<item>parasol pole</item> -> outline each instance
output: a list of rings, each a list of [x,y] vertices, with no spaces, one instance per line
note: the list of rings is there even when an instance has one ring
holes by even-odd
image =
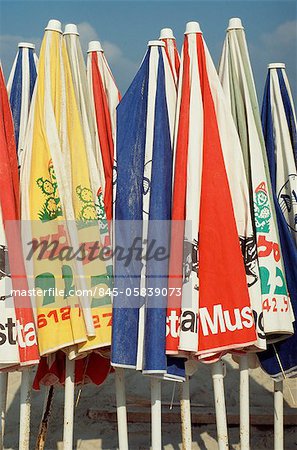
[[[75,364],[75,360],[69,360],[68,356],[66,356],[66,362],[65,385],[65,389],[64,412],[64,419],[63,442],[63,450],[73,450],[73,433],[74,411],[74,384]]]
[[[20,398],[20,421],[19,444],[19,450],[29,450],[30,438],[30,425],[31,403],[31,393],[32,389],[31,385],[32,379],[32,368],[29,368],[22,371],[21,379]]]
[[[275,381],[274,384],[274,450],[283,450],[284,448],[283,422],[283,381]]]
[[[161,420],[161,380],[157,378],[152,377],[151,382],[151,416],[152,438],[152,446],[151,444],[153,450],[162,450],[162,443]]]
[[[218,446],[219,450],[228,450],[228,437],[227,422],[225,402],[224,387],[224,366],[221,360],[212,364],[212,375],[214,390],[215,407],[216,417],[217,434]]]
[[[241,450],[249,450],[250,446],[249,439],[250,441],[249,430],[250,425],[249,422],[249,369],[248,356],[247,354],[240,357],[239,361],[240,381],[240,446]]]
[[[0,402],[1,420],[0,424],[1,428],[0,441],[0,449],[4,448],[4,441],[5,425],[6,415],[7,395],[8,377],[8,373],[2,372],[4,373],[0,373]]]
[[[185,381],[181,383],[180,390],[180,400],[181,416],[182,438],[182,450],[191,450],[192,446],[191,420],[190,394],[189,378],[187,376]]]
[[[125,385],[125,373],[123,368],[115,368],[115,380],[116,394],[117,412],[118,432],[119,446],[119,450],[129,450],[128,443],[128,439],[127,416],[126,402]]]

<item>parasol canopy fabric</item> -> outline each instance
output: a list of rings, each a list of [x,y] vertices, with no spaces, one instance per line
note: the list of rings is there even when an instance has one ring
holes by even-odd
[[[173,288],[182,290],[182,297],[173,296],[168,299],[167,321],[170,325],[167,337],[166,349],[170,355],[185,351],[190,352],[209,362],[214,361],[224,352],[253,345],[256,340],[255,330],[244,262],[241,251],[239,235],[245,240],[253,239],[249,209],[246,206],[248,193],[238,139],[224,100],[222,90],[198,23],[190,21],[187,25],[182,53],[177,118],[175,167],[172,218],[172,242],[170,254],[169,286]]]
[[[7,339],[13,343],[17,338],[20,361],[20,365],[25,365],[37,363],[39,359],[34,321],[30,298],[29,294],[23,257],[21,241],[20,214],[19,183],[17,158],[12,117],[5,83],[2,71],[2,67],[0,67],[0,157],[1,161],[0,172],[0,205],[2,214],[3,226],[3,232],[1,235],[1,239],[4,261],[6,252],[6,241],[8,253],[9,269],[6,263],[3,275],[4,279],[10,274],[13,293],[16,321],[13,322],[14,317],[11,317],[9,322],[6,326],[8,333]]]
[[[14,306],[13,298],[11,294],[12,287],[11,278],[8,261],[8,249],[3,224],[2,213],[0,207],[0,316],[1,320],[0,351],[0,370],[6,369],[7,370],[11,367],[19,365],[20,361],[18,345],[16,337],[16,316]],[[7,329],[7,333],[3,332]]]
[[[95,127],[94,118],[92,114],[87,83],[87,78],[85,65],[80,44],[78,30],[75,24],[68,24],[65,28],[64,35],[76,98],[81,121],[90,177],[90,181],[93,198],[99,221],[98,224],[100,234],[101,244],[106,249],[110,246],[110,242],[108,226],[102,193],[102,186],[95,156]],[[105,320],[100,325],[96,327],[96,337],[90,338],[86,344],[79,345],[79,353],[102,347],[106,345],[110,345],[111,331],[108,325],[109,321]],[[109,287],[111,283],[112,267],[110,259],[99,266],[98,261],[88,262],[87,266],[89,271],[85,269],[87,276],[92,276],[96,273],[97,277],[105,275],[96,272],[98,269],[103,270],[109,277]],[[111,317],[111,306],[110,302],[100,306],[100,301],[94,301],[92,311],[93,317]]]
[[[85,357],[77,359],[75,362],[75,375],[74,382],[75,384],[84,385],[90,383],[100,385],[104,382],[106,378],[113,370],[110,365],[109,359],[106,355],[95,352],[92,352]],[[65,360],[66,356],[65,353],[59,350],[54,355],[50,355],[47,357],[42,357],[38,366],[32,388],[39,391],[42,385],[48,386],[53,385],[64,385],[65,381]]]
[[[110,68],[101,45],[99,41],[90,41],[88,50],[87,73],[88,85],[92,111],[95,118],[96,144],[96,156],[102,184],[103,195],[105,208],[108,222],[113,218],[113,194],[116,178],[116,159],[115,152],[116,130],[116,108],[121,98]]]
[[[180,57],[177,49],[175,36],[174,38],[172,29],[168,28],[163,28],[161,30],[159,39],[163,41],[165,44],[165,50],[170,66],[176,85],[177,84],[179,76],[180,62]]]
[[[100,232],[102,239],[102,245],[110,245],[109,240],[108,227],[105,210],[103,202],[102,185],[96,159],[95,120],[91,105],[90,93],[88,89],[86,69],[80,43],[78,30],[76,25],[72,24],[68,24],[65,28],[64,36],[72,75],[75,93],[80,114],[84,137],[88,161],[90,175],[90,179],[95,203],[100,220]]]
[[[146,259],[144,255],[154,240],[157,248],[164,247],[168,252],[171,211],[171,199],[173,148],[176,92],[175,84],[165,50],[165,44],[160,41],[149,41],[148,49],[139,70],[117,109],[117,153],[118,157],[117,174],[117,187],[115,207],[115,246],[129,250],[132,246],[135,238],[139,239],[142,254],[141,258],[133,257],[128,265],[115,257],[115,287],[121,294],[113,298],[112,366],[135,368],[144,373],[167,377],[184,377],[183,362],[167,361],[165,351],[167,288],[168,258],[159,261],[155,259]],[[127,287],[138,294],[131,297],[127,295]],[[160,296],[156,292],[164,292]]]
[[[35,45],[30,43],[21,42],[18,45],[18,51],[11,70],[7,85],[7,89],[9,96],[14,125],[15,137],[19,166],[21,162],[21,153],[24,147],[24,143],[28,120],[31,101],[37,76],[37,71],[38,59],[35,52]]]
[[[294,153],[294,144],[297,138],[294,106],[284,64],[269,64],[262,107],[262,123],[267,152],[273,194],[279,230],[282,252],[285,266],[286,278],[295,318],[297,314],[297,247],[296,243],[297,235],[297,174]],[[296,375],[297,371],[297,329],[295,320],[294,325],[294,335],[286,340],[269,346],[267,351],[259,354],[260,361],[265,371],[278,380],[288,376]]]
[[[99,328],[104,321],[99,345],[110,345],[110,319],[99,316],[94,318],[92,312],[92,306],[100,306],[110,309],[110,296],[106,294],[108,286],[108,278],[103,261],[89,257],[89,247],[94,243],[101,243],[98,216],[93,197],[83,131],[65,43],[62,35],[60,22],[51,19],[46,29],[40,52],[39,69],[31,120],[29,126],[21,170],[22,192],[22,209],[24,219],[30,220],[31,234],[37,243],[42,243],[44,236],[48,237],[50,243],[58,241],[59,245],[54,249],[54,255],[60,258],[50,258],[50,252],[43,253],[42,257],[38,257],[38,252],[33,254],[33,271],[31,275],[37,288],[43,292],[43,296],[36,299],[39,346],[42,356],[60,349],[87,342],[90,337],[97,338],[95,327]],[[68,251],[81,252],[81,243],[85,244],[81,257],[70,257],[65,259],[61,253],[61,247]],[[94,288],[99,288],[96,296]]]
[[[287,337],[293,333],[293,312],[288,294],[274,206],[265,146],[261,125],[260,117],[255,88],[244,31],[240,19],[230,19],[219,68],[219,74],[233,117],[240,138],[247,178],[249,183],[251,207],[257,245],[257,250],[260,272],[262,299],[262,314],[256,319],[261,321],[267,341],[275,341]]]

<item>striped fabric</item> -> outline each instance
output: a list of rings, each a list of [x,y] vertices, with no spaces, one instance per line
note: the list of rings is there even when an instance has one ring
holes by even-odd
[[[91,103],[92,113],[96,119],[95,123],[96,139],[96,156],[102,184],[103,195],[105,208],[108,222],[112,219],[113,213],[113,191],[115,190],[116,174],[116,160],[115,151],[116,129],[116,109],[121,97],[116,85],[111,71],[100,43],[97,41],[91,41],[89,45],[87,67],[87,74],[89,93]]]
[[[25,365],[37,363],[39,359],[33,315],[31,304],[31,300],[28,294],[28,288],[22,250],[20,223],[19,225],[20,216],[19,183],[16,148],[12,118],[6,87],[2,71],[2,67],[0,67],[0,154],[1,161],[0,194],[0,206],[2,214],[3,226],[1,223],[2,264],[4,269],[1,277],[4,281],[1,286],[1,289],[5,288],[5,278],[10,276],[13,289],[14,289],[14,304],[16,321],[12,322],[9,330],[9,325],[6,325],[8,333],[7,339],[13,346],[17,336],[19,359],[20,365]],[[17,359],[17,349],[11,355],[13,359]],[[6,251],[8,248],[9,270],[6,260],[7,256]],[[13,312],[10,320],[14,320]],[[6,288],[9,288],[9,279]],[[4,342],[4,336],[2,336],[2,342]],[[21,295],[23,291],[25,295]]]
[[[246,208],[247,189],[238,139],[227,108],[219,81],[198,24],[188,23],[182,53],[179,90],[175,170],[173,195],[172,230],[172,240],[170,264],[170,286],[182,289],[182,297],[173,296],[168,299],[167,321],[169,325],[166,348],[168,353],[175,354],[187,351],[209,362],[218,359],[222,353],[238,348],[245,348],[255,344],[256,337],[247,282],[247,276],[240,246],[239,235],[245,240],[252,235],[249,212]]]
[[[35,52],[35,48],[34,44],[22,42],[18,44],[19,48],[8,80],[7,87],[13,118],[19,166],[21,163],[21,152],[23,151],[26,131],[28,121],[30,105],[37,76],[37,70],[38,60]]]
[[[45,33],[40,53],[38,78],[33,101],[21,173],[23,218],[31,220],[31,234],[39,243],[42,237],[47,236],[75,249],[79,249],[81,243],[92,244],[101,241],[98,221],[99,217],[94,201],[83,129],[65,43],[58,21],[50,21]],[[104,261],[88,257],[50,260],[48,252],[41,260],[35,252],[33,259],[33,270],[31,276],[36,287],[43,289],[53,287],[57,290],[47,291],[48,295],[36,298],[39,352],[44,355],[62,348],[71,349],[71,357],[75,357],[79,348],[75,344],[84,346],[91,337],[97,340],[96,347],[110,345],[111,330],[110,321],[111,312],[110,297],[107,292],[109,283]],[[93,314],[93,307],[100,308],[100,314]],[[96,295],[94,288],[101,288]]]
[[[148,49],[140,68],[117,110],[117,150],[118,160],[117,169],[118,173],[115,212],[115,245],[127,249],[131,246],[136,236],[140,238],[143,254],[147,251],[154,239],[158,248],[163,247],[168,250],[171,212],[172,163],[173,159],[172,147],[175,113],[176,87],[165,51],[165,44],[160,41],[150,41]],[[167,361],[165,350],[167,285],[168,259],[161,261],[148,259],[135,259],[127,266],[117,258],[115,262],[115,287],[124,294],[114,297],[113,308],[112,366],[135,368],[147,374],[152,374],[169,378],[184,377],[183,360]],[[140,291],[140,295],[131,297],[125,294],[127,287],[134,291]],[[161,291],[165,290],[165,294],[157,296],[157,288]]]
[[[293,313],[288,295],[275,211],[272,193],[267,159],[253,77],[249,59],[248,51],[243,27],[238,19],[231,19],[224,44],[219,70],[219,74],[233,117],[240,138],[246,173],[249,184],[251,208],[256,239],[261,282],[262,304],[262,312],[257,318],[268,342],[282,339],[293,333]]]
[[[176,40],[171,29],[161,29],[160,37],[159,39],[163,41],[165,44],[165,49],[166,55],[169,61],[170,66],[174,79],[177,85],[177,83],[179,78],[180,62],[180,57],[177,48],[176,44]]]
[[[77,27],[71,24],[65,27],[64,37],[71,71],[74,89],[82,126],[84,140],[89,171],[90,181],[94,204],[97,211],[99,220],[98,224],[100,233],[101,245],[106,247],[110,247],[110,241],[106,213],[103,202],[102,185],[95,155],[95,123],[92,113],[87,82],[87,78],[86,69],[81,49]],[[105,333],[102,329],[107,327],[102,325],[96,328],[96,338],[90,338],[86,344],[79,344],[79,353],[103,347],[110,344],[110,329],[107,334],[108,338],[105,337],[101,340]],[[96,301],[92,303],[94,304],[92,311],[93,317],[100,317],[104,314],[111,314],[111,308],[103,309],[99,305],[95,306]],[[112,274],[111,260],[105,268],[110,277]],[[109,279],[111,286],[111,277]]]
[[[296,124],[294,107],[284,64],[271,64],[268,71],[262,107],[262,123],[267,152],[275,207],[276,211],[283,257],[285,265],[286,278],[292,306],[296,317],[297,313],[297,247],[296,243],[297,233],[297,177],[296,164],[294,156],[294,143],[296,143]],[[294,335],[286,340],[269,346],[267,352],[259,353],[259,358],[264,370],[277,380],[282,379],[286,376],[297,375],[297,356],[296,352],[297,342],[297,329],[295,320],[294,325]]]

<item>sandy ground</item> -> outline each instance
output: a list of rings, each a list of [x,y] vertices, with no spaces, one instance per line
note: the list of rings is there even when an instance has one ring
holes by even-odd
[[[117,429],[115,424],[106,421],[102,422],[90,419],[87,415],[88,408],[116,411],[115,406],[114,378],[112,374],[100,388],[90,385],[83,387],[79,403],[75,411],[75,421],[74,448],[82,450],[103,449],[117,449]],[[251,370],[250,386],[251,408],[251,413],[273,414],[273,383],[267,375],[260,369]],[[9,374],[8,408],[5,435],[5,449],[18,449],[18,443],[20,380],[20,373]],[[200,364],[198,370],[191,380],[190,386],[192,403],[196,405],[191,410],[197,413],[213,411],[214,406],[210,367]],[[52,413],[45,449],[62,450],[63,416],[63,389],[56,387],[55,392]],[[133,406],[138,401],[142,402],[149,401],[150,395],[149,380],[141,375],[130,370],[126,375],[127,383],[127,399],[132,405],[128,406],[128,410],[140,411],[149,413],[149,407],[137,408]],[[226,403],[228,413],[235,414],[239,412],[238,397],[239,373],[236,365],[227,357],[226,362],[227,374],[225,380]],[[210,450],[217,450],[215,425],[193,427],[193,449]],[[150,448],[150,423],[145,424],[129,424],[129,448],[142,450]],[[251,450],[273,449],[273,429],[265,427],[252,427],[251,434]],[[32,417],[30,450],[34,449],[43,405],[44,390],[32,394]],[[163,449],[181,449],[181,433],[179,424],[163,424]],[[297,380],[288,380],[285,385],[285,414],[297,414]],[[285,450],[297,450],[297,423],[295,427],[286,428],[285,437]],[[239,427],[229,427],[229,434],[230,449],[239,450]],[[162,385],[162,401],[170,403],[172,396],[173,384],[165,381]],[[170,413],[169,406],[164,406],[164,412]],[[178,406],[173,406],[173,412],[179,412]],[[178,402],[178,389],[173,402]],[[289,391],[289,386],[295,401],[295,406]]]

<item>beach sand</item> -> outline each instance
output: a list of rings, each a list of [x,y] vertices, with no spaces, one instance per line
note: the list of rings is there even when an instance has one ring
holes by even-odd
[[[82,450],[105,449],[118,449],[117,427],[115,423],[91,419],[87,415],[88,410],[92,409],[116,412],[115,399],[114,375],[112,373],[102,386],[87,385],[83,386],[79,402],[75,412],[74,448]],[[214,402],[210,366],[199,364],[198,369],[191,379],[190,386],[192,409],[193,413],[206,413],[214,411]],[[258,367],[250,371],[250,401],[252,414],[268,414],[273,415],[273,381]],[[19,373],[11,373],[9,377],[9,385],[5,437],[5,449],[18,449],[20,383],[21,377]],[[150,380],[135,371],[126,371],[126,391],[129,411],[150,413]],[[62,387],[55,387],[51,418],[45,448],[53,450],[62,450],[64,391]],[[238,366],[229,357],[225,357],[226,366],[225,391],[227,413],[232,414],[239,414],[239,375]],[[218,446],[216,440],[216,425],[192,426],[193,449],[210,450],[216,450]],[[129,425],[129,449],[150,449],[150,423],[134,423]],[[273,427],[253,426],[251,430],[251,450],[273,450]],[[30,449],[34,449],[43,406],[45,387],[41,391],[32,393],[31,430]],[[180,425],[164,423],[162,429],[163,448],[167,450],[181,449],[181,432]],[[284,398],[285,414],[297,414],[297,379],[292,379],[285,382]],[[163,406],[163,412],[169,414],[173,412],[179,414],[178,399],[179,390],[175,388],[174,405],[170,411],[173,388],[173,382],[162,382],[162,401],[167,404]],[[285,450],[297,450],[297,423],[295,427],[285,428]],[[229,427],[229,437],[230,449],[240,450],[239,439],[239,427]],[[80,388],[76,387],[76,397]]]

